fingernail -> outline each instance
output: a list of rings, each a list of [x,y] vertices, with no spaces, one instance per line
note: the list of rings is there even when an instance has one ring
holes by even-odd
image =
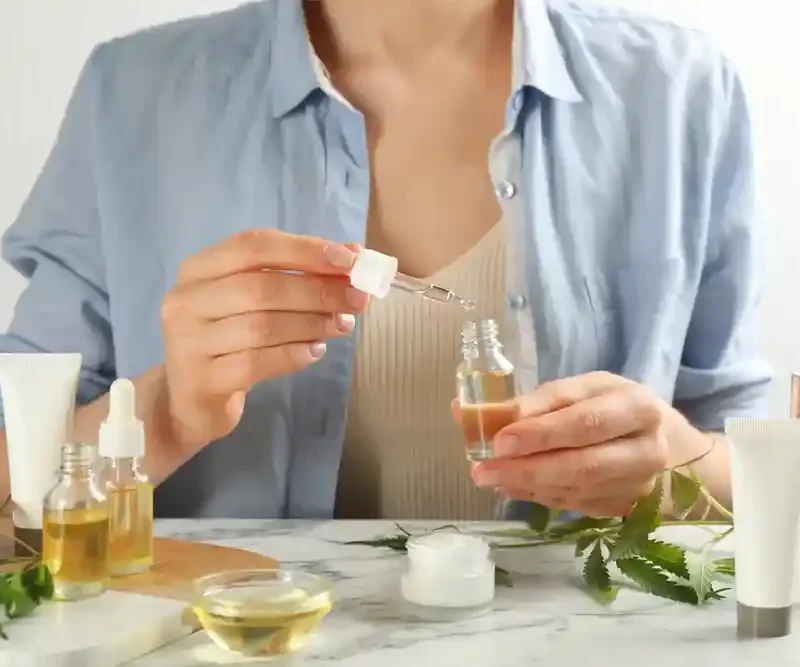
[[[494,441],[494,455],[500,457],[506,457],[515,455],[519,450],[519,437],[512,434],[507,434],[509,435],[497,436]]]
[[[314,343],[309,346],[309,350],[310,354],[313,359],[318,360],[322,358],[326,354],[327,345],[322,342],[317,342],[319,343]]]
[[[353,251],[346,247],[341,245],[332,243],[325,248],[324,253],[329,263],[336,267],[343,268],[351,268],[355,261],[356,255]]]
[[[350,286],[346,291],[346,302],[352,307],[359,310],[365,306],[367,299],[367,295],[363,292]]]
[[[476,484],[481,487],[495,487],[500,485],[501,476],[499,471],[494,469],[487,469],[482,466],[476,466],[473,470],[473,478]]]
[[[351,314],[338,314],[336,317],[336,326],[338,330],[345,333],[349,333],[353,330],[355,323],[355,316]]]

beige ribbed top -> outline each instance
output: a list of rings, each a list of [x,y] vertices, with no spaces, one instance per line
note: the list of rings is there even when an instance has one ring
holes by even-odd
[[[498,224],[469,251],[430,279],[479,304],[472,313],[426,301],[420,297],[394,291],[383,300],[373,299],[361,320],[337,498],[336,516],[347,518],[375,518],[488,519],[494,517],[495,492],[478,489],[471,480],[459,426],[453,419],[450,405],[455,396],[455,371],[462,358],[460,332],[464,320],[491,317],[502,320],[505,294],[505,243],[502,224]]]

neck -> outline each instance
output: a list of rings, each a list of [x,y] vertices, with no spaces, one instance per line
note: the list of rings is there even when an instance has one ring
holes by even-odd
[[[510,23],[514,0],[306,0],[306,15],[312,39],[323,44],[322,48],[317,44],[318,49],[327,53],[328,58],[339,64],[352,65],[378,60],[400,64],[413,64],[442,49],[458,49],[467,57],[481,58],[491,51],[504,27]]]

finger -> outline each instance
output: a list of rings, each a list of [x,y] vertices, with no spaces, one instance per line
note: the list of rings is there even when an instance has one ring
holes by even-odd
[[[206,388],[209,394],[228,395],[237,391],[248,390],[261,381],[293,373],[307,367],[321,359],[326,351],[326,345],[320,341],[313,343],[292,343],[279,346],[246,350],[215,358],[210,361],[207,368]]]
[[[618,440],[586,448],[558,450],[536,455],[511,459],[497,459],[476,463],[473,467],[472,476],[478,486],[506,487],[528,489],[553,486],[589,490],[608,482],[630,480],[637,482],[650,479],[654,474],[664,469],[667,457],[667,448],[661,437],[638,437]]]
[[[597,371],[557,380],[543,384],[529,394],[520,397],[520,411],[521,417],[531,417],[545,414],[559,410],[623,386],[633,384],[630,380],[614,374],[603,371]]]
[[[337,278],[305,274],[290,274],[272,271],[258,271],[227,276],[211,283],[205,283],[175,290],[172,298],[175,305],[173,315],[175,319],[189,318],[207,320],[218,320],[233,316],[265,311],[359,314],[368,304],[368,296]]]
[[[211,280],[244,272],[267,269],[327,274],[346,274],[355,262],[358,246],[341,244],[311,236],[295,235],[273,229],[259,229],[244,232],[230,238],[187,259],[181,267],[178,282],[182,284]]]
[[[516,457],[560,449],[585,447],[654,429],[660,424],[662,413],[660,407],[644,389],[632,384],[623,388],[587,399],[557,411],[518,421],[501,430],[494,440],[495,452],[498,457]]]
[[[197,343],[196,352],[204,356],[215,357],[250,349],[266,348],[294,342],[312,342],[349,335],[355,326],[355,317],[350,314],[324,315],[313,313],[263,312],[250,313],[216,321],[207,325]]]

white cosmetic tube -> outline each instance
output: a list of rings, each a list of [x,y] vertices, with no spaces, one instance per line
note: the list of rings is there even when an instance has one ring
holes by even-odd
[[[56,483],[63,445],[71,441],[75,401],[82,360],[81,354],[0,354],[0,393],[3,403],[8,450],[9,471],[15,536],[36,550],[41,552],[41,536],[44,497]]]
[[[736,554],[735,559],[738,632],[741,637],[755,638],[787,636],[791,629],[791,615],[800,511],[800,420],[788,419],[767,420],[749,419],[727,419],[724,428],[731,442],[731,463]]]

